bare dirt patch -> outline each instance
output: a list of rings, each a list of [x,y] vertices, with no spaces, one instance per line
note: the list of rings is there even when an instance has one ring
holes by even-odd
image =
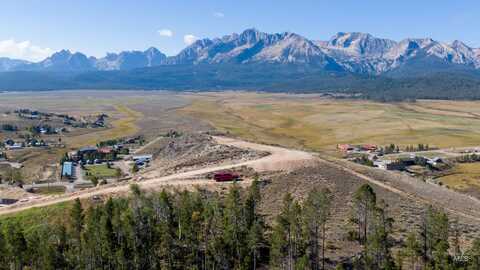
[[[180,172],[216,165],[228,164],[238,162],[242,162],[260,158],[269,154],[265,151],[258,151],[251,149],[241,148],[217,143],[211,136],[205,134],[193,133],[182,133],[176,137],[168,137],[160,138],[146,148],[142,149],[138,154],[152,154],[154,158],[144,177],[157,177],[174,173]]]

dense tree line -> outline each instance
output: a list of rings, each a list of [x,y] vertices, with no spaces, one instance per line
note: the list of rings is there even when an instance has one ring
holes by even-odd
[[[326,255],[328,236],[327,232],[332,212],[332,194],[327,190],[312,190],[303,201],[296,200],[289,194],[285,195],[281,209],[272,226],[268,227],[258,209],[261,199],[258,181],[254,181],[249,190],[242,190],[234,184],[225,196],[205,191],[185,191],[170,193],[165,191],[145,195],[137,186],[132,186],[132,197],[109,199],[105,202],[84,209],[80,201],[76,200],[69,211],[66,224],[39,224],[29,228],[8,219],[0,222],[0,269],[318,269],[329,269],[332,265]],[[353,195],[351,224],[356,228],[349,232],[352,241],[358,241],[363,248],[363,252],[350,260],[337,264],[337,269],[480,269],[480,241],[476,241],[470,251],[461,257],[455,257],[447,252],[450,247],[449,234],[458,240],[459,230],[451,229],[448,217],[442,212],[429,207],[422,218],[421,230],[408,236],[402,249],[394,256],[392,249],[394,242],[391,236],[393,220],[389,215],[387,206],[382,200],[378,201],[371,186],[364,185]],[[454,247],[456,254],[460,254],[459,248]],[[469,258],[462,261],[454,258]]]
[[[84,210],[80,201],[75,200],[66,224],[49,225],[43,224],[29,228],[24,228],[19,224],[8,222],[1,223],[2,233],[0,239],[0,269],[184,269],[252,269],[267,262],[268,256],[268,244],[265,237],[265,225],[263,217],[257,213],[260,197],[257,181],[245,194],[235,185],[223,199],[217,194],[202,192],[190,192],[186,191],[174,193],[163,192],[147,195],[140,191],[136,185],[132,187],[132,198],[110,199],[103,203]]]
[[[460,156],[456,158],[456,161],[460,163],[471,163],[480,161],[480,155],[474,153],[472,154],[468,154]]]
[[[226,64],[169,65],[126,71],[64,72],[8,72],[0,73],[0,88],[15,91],[50,90],[63,89],[92,89],[99,90],[103,89],[154,90],[161,89],[177,91],[207,91],[238,90],[276,92],[303,93],[327,93],[340,98],[346,97],[368,99],[385,102],[408,101],[414,101],[418,99],[480,99],[480,73],[475,69],[458,70],[453,67],[446,69],[427,68],[424,64],[416,68],[409,67],[410,72],[393,71],[381,76],[373,76],[359,75],[344,71],[326,69],[316,65],[294,64],[285,65],[252,63],[244,64],[224,63]]]
[[[408,152],[426,151],[432,150],[428,144],[418,144],[416,147],[412,145],[406,146],[405,151]]]

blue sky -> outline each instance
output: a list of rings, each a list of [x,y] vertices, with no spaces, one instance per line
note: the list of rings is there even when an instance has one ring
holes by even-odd
[[[145,49],[153,45],[168,55],[175,54],[186,46],[185,41],[190,41],[196,37],[216,37],[253,27],[266,32],[292,31],[312,39],[326,40],[339,31],[348,32],[352,31],[367,32],[377,36],[398,40],[408,37],[431,37],[437,40],[450,42],[458,38],[473,47],[480,47],[480,21],[476,13],[480,10],[480,1],[468,0],[453,1],[443,0],[404,0],[400,1],[388,0],[345,0],[341,1],[307,0],[288,1],[284,0],[226,0],[222,1],[208,0],[173,0],[167,1],[155,0],[86,0],[82,1],[68,0],[3,0],[0,4],[1,9],[0,24],[0,56],[38,60],[53,52],[64,48],[96,56],[102,56],[107,52],[117,52],[122,50]]]

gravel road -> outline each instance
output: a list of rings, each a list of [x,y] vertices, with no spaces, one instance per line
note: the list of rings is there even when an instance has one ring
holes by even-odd
[[[211,180],[187,180],[194,177],[217,171],[230,169],[243,166],[249,166],[260,172],[265,171],[269,171],[292,170],[309,162],[314,160],[313,155],[306,152],[279,147],[259,144],[223,137],[213,137],[220,144],[228,145],[246,149],[247,148],[259,151],[269,152],[269,155],[259,159],[225,165],[206,168],[156,178],[146,179],[136,183],[143,189],[152,189],[161,186],[179,186],[216,183]],[[128,192],[130,182],[125,183],[106,185],[69,194],[52,197],[40,198],[26,202],[19,203],[6,207],[0,208],[0,215],[13,213],[24,210],[36,207],[41,207],[73,200],[77,198],[83,199],[98,195],[104,195]]]

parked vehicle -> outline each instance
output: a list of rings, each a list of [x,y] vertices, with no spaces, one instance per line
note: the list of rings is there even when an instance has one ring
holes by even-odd
[[[236,174],[231,172],[221,172],[219,173],[215,173],[214,176],[214,180],[218,182],[225,182],[230,181],[239,180],[239,175]]]

